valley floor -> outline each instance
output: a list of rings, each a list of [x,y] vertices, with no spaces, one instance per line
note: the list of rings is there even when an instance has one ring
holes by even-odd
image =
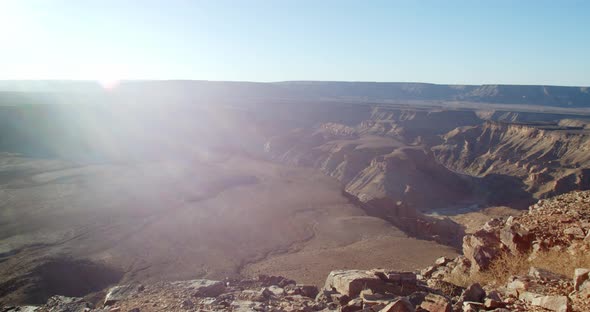
[[[102,289],[110,284],[137,281],[143,282],[256,275],[261,272],[283,275],[319,285],[332,269],[385,267],[395,269],[414,269],[422,267],[441,255],[454,256],[457,251],[434,242],[412,238],[382,219],[369,216],[342,194],[341,186],[335,180],[311,169],[295,168],[238,156],[219,155],[210,158],[178,159],[157,162],[81,164],[62,160],[31,159],[3,153],[0,163],[0,301],[4,303],[41,303],[54,294],[77,296]],[[65,267],[92,275],[67,276]],[[95,284],[87,285],[84,278],[95,280]]]

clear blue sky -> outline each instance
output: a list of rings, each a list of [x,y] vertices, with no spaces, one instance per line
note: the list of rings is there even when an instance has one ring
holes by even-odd
[[[571,85],[590,86],[590,1],[545,1],[541,0],[487,1],[299,1],[151,0],[0,0],[0,79],[192,79],[258,81],[307,80],[383,81],[406,81],[471,84],[490,83]]]

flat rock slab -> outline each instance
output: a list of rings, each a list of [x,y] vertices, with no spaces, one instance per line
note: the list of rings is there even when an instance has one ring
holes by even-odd
[[[346,295],[352,298],[358,297],[362,290],[369,289],[376,293],[381,293],[386,289],[386,285],[384,281],[373,273],[369,271],[359,270],[336,270],[338,271],[333,271],[328,275],[324,288],[327,290],[334,290],[341,294]]]

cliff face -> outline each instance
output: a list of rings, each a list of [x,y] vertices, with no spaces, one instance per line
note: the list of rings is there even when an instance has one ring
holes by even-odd
[[[590,188],[589,168],[590,162],[590,133],[577,129],[569,129],[561,127],[527,125],[523,124],[508,124],[493,122],[487,122],[481,125],[469,127],[460,127],[443,136],[444,143],[432,148],[437,160],[448,168],[460,172],[479,177],[484,177],[492,174],[515,177],[524,182],[526,191],[539,198],[559,194],[573,190]]]
[[[273,159],[290,164],[315,167],[328,175],[336,178],[344,185],[347,192],[365,203],[377,199],[388,198],[394,202],[401,201],[418,209],[433,209],[447,206],[469,197],[470,187],[465,179],[436,163],[432,153],[423,145],[417,144],[407,145],[402,137],[393,133],[394,129],[406,129],[392,121],[395,125],[386,130],[382,128],[376,129],[376,124],[387,124],[387,120],[365,121],[355,128],[333,123],[323,124],[315,130],[307,129],[296,130],[287,135],[273,138],[267,142],[265,149]],[[415,119],[416,115],[410,116],[401,114]],[[381,131],[382,135],[374,135]]]

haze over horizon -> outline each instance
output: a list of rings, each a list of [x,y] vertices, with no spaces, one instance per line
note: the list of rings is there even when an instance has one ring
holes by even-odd
[[[590,82],[590,42],[584,39],[590,23],[586,17],[590,4],[582,1],[549,2],[525,1],[502,1],[491,3],[456,1],[449,3],[434,2],[378,1],[368,5],[352,2],[327,1],[319,3],[310,1],[268,2],[192,1],[127,1],[75,2],[65,1],[7,1],[0,2],[0,34],[3,38],[3,56],[0,60],[0,80],[52,79],[113,81],[123,79],[247,81],[263,82],[284,81],[339,81],[420,82],[440,84],[499,84],[589,86]]]

